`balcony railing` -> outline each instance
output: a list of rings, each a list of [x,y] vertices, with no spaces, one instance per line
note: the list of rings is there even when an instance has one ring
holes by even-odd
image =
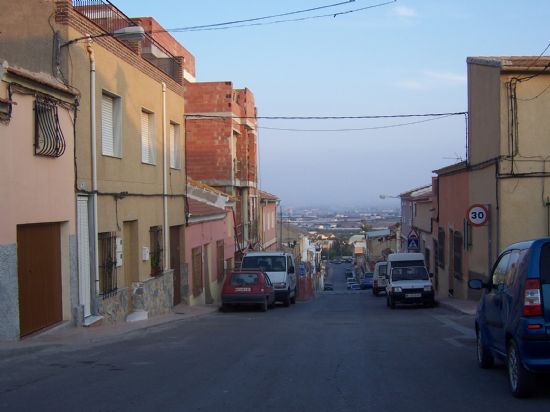
[[[127,16],[108,0],[72,0],[73,7],[78,12],[96,24],[108,33],[113,33],[123,28],[131,26],[138,26],[138,23]],[[148,61],[175,80],[181,82],[178,78],[178,69],[179,63],[177,58],[173,55],[150,35],[146,33],[143,41],[141,56]]]

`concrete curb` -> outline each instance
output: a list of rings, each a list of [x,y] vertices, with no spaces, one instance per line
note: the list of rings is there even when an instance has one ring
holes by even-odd
[[[145,320],[109,326],[102,326],[91,328],[79,327],[63,324],[39,334],[20,341],[0,342],[0,362],[52,350],[60,351],[69,350],[75,350],[83,347],[97,345],[114,341],[131,339],[136,333],[149,331],[173,323],[191,320],[218,312],[218,305],[209,305],[189,307],[183,305],[173,308],[170,313]]]
[[[477,306],[476,302],[474,307],[470,302],[467,306],[459,303],[458,304],[452,301],[444,300],[438,300],[437,303],[440,307],[443,307],[452,311],[459,314],[474,316],[476,314]]]

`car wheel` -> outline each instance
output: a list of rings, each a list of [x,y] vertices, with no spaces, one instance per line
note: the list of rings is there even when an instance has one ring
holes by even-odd
[[[266,312],[268,309],[268,300],[267,296],[262,304],[261,303],[260,309],[262,312]]]
[[[525,368],[522,363],[520,353],[514,340],[510,340],[508,346],[508,350],[507,363],[509,380],[512,393],[514,397],[520,398],[528,396],[532,385],[532,375]]]
[[[294,294],[292,298],[291,297],[290,302],[291,304],[295,304],[296,302],[296,289],[294,289]]]
[[[222,304],[220,307],[220,311],[223,312],[228,312],[229,310],[229,305],[225,304]]]
[[[494,358],[492,354],[488,348],[483,344],[483,339],[481,330],[476,330],[476,341],[477,357],[478,367],[485,369],[492,367],[494,364]]]

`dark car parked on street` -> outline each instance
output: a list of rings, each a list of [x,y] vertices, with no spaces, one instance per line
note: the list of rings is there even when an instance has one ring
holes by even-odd
[[[469,280],[469,287],[473,289],[485,289],[477,310],[475,322],[477,341],[477,360],[481,368],[492,367],[495,357],[506,362],[512,394],[517,397],[527,396],[531,391],[536,375],[542,373],[550,373],[550,237],[511,245],[502,252],[495,264],[487,282],[477,279]]]
[[[363,289],[371,289],[373,286],[373,272],[366,272],[360,282],[360,288]]]
[[[227,308],[242,305],[254,305],[259,306],[262,311],[265,311],[275,303],[275,297],[273,285],[267,273],[257,270],[247,270],[241,271],[230,272],[227,276],[222,291],[222,303],[221,310],[226,310]]]

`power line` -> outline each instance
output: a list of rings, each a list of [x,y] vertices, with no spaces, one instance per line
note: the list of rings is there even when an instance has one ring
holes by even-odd
[[[212,31],[215,30],[224,30],[236,28],[267,25],[310,20],[330,17],[335,18],[338,16],[362,11],[390,4],[398,1],[396,0],[389,1],[372,5],[343,11],[334,13],[310,16],[298,18],[277,20],[270,22],[265,22],[246,24],[235,24],[241,22],[254,21],[272,18],[279,16],[291,15],[329,7],[334,7],[352,2],[350,1],[343,2],[311,9],[292,12],[276,15],[231,22],[220,23],[207,25],[195,26],[157,30],[154,30],[150,33],[177,32]]]
[[[243,120],[247,119],[282,120],[340,120],[363,119],[375,119],[398,118],[427,117],[443,117],[465,115],[468,113],[463,111],[461,112],[426,113],[418,114],[406,114],[384,115],[369,115],[347,116],[244,116],[222,115],[194,114],[186,114],[185,117],[190,120],[197,119],[236,119]]]
[[[180,28],[169,29],[166,31],[182,31],[202,29],[242,23],[263,20],[274,18],[304,13],[315,11],[323,9],[335,7],[355,2],[357,0],[348,0],[337,3],[306,9],[288,12],[272,15],[246,19],[237,20],[225,22],[210,24],[184,27]]]
[[[267,127],[261,126],[257,126],[258,129],[262,129],[282,131],[299,132],[339,132],[358,131],[373,130],[393,128],[400,127],[422,123],[429,122],[446,118],[453,116],[451,115],[445,115],[428,119],[411,122],[395,124],[381,126],[361,128],[330,129],[303,129],[283,128]]]

